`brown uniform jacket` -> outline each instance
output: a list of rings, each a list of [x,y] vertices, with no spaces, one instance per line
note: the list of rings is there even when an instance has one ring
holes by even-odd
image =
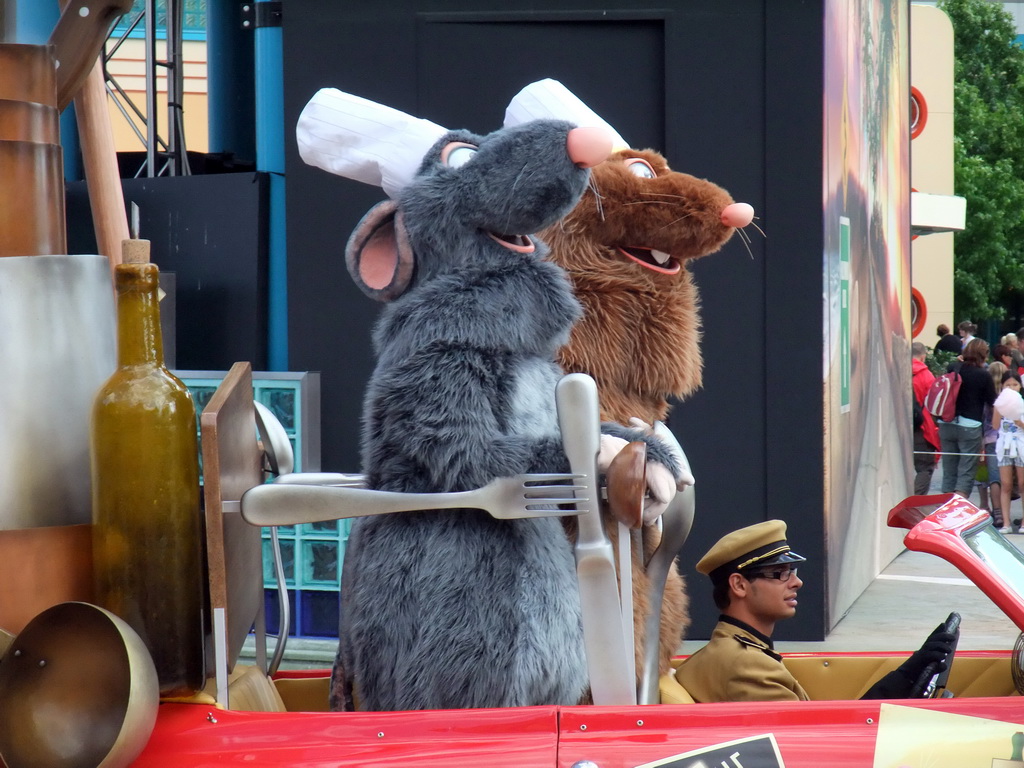
[[[770,639],[742,622],[727,616],[721,616],[707,645],[698,651],[677,669],[676,678],[698,703],[749,701],[808,700],[808,695],[782,663],[781,656],[774,651]]]

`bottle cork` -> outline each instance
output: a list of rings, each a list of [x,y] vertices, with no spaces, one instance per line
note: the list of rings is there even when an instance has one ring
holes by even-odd
[[[150,241],[143,239],[126,239],[122,241],[122,263],[148,263],[150,260]]]

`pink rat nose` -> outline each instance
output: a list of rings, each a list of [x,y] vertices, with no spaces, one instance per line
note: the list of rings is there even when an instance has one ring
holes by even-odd
[[[734,203],[725,207],[721,214],[721,221],[726,226],[737,228],[743,228],[750,224],[754,215],[754,210],[752,206],[746,203]]]
[[[612,148],[612,137],[605,129],[597,127],[579,127],[570,130],[567,136],[567,151],[571,160],[578,166],[582,168],[590,168],[602,162],[610,155]]]

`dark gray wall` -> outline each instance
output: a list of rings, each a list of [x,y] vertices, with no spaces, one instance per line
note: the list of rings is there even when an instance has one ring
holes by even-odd
[[[259,172],[121,180],[126,206],[139,205],[140,237],[151,241],[151,259],[163,271],[175,273],[176,368],[196,370],[228,370],[235,361],[250,361],[255,371],[267,369],[267,177]],[[68,245],[70,253],[95,253],[96,245],[85,181],[67,184]]]
[[[703,297],[705,388],[675,410],[670,423],[689,454],[697,479],[697,521],[680,557],[693,602],[693,637],[707,637],[715,617],[706,581],[692,566],[716,538],[734,528],[773,517],[788,520],[793,547],[810,558],[798,619],[779,625],[779,639],[823,638],[825,622],[821,366],[822,2],[795,3],[760,0],[665,2],[653,11],[646,3],[599,0],[535,2],[472,0],[395,0],[362,4],[317,0],[288,0],[284,31],[285,76],[290,369],[323,372],[323,463],[326,470],[357,469],[362,392],[372,365],[369,335],[378,308],[353,287],[343,265],[344,242],[362,214],[384,196],[381,191],[304,166],[297,154],[292,131],[302,106],[319,87],[334,86],[447,125],[485,132],[499,127],[507,101],[526,83],[545,77],[560,79],[634,144],[662,150],[674,168],[711,179],[754,206],[768,238],[755,237],[750,255],[736,237],[723,251],[692,266]]]

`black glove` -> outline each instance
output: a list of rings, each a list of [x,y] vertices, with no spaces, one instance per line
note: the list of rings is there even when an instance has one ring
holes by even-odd
[[[929,665],[936,664],[930,673],[934,674],[944,671],[947,665],[946,660],[953,651],[957,640],[957,635],[943,631],[944,625],[940,624],[929,636],[919,650],[915,651],[902,665],[879,680],[861,699],[907,698],[915,684]]]
[[[957,636],[943,630],[944,625],[940,624],[929,636],[919,650],[913,653],[897,670],[913,682],[918,680],[929,664],[938,663],[932,671],[933,674],[946,670],[947,665],[945,661],[955,648]]]

